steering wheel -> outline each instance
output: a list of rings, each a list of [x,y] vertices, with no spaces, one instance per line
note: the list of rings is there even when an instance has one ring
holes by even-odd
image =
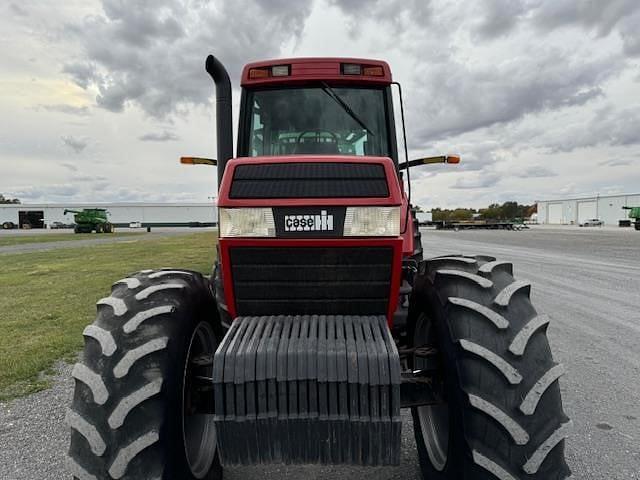
[[[333,138],[333,142],[337,145],[338,143],[338,139],[336,134],[330,131],[321,129],[309,129],[311,130],[306,130],[300,133],[297,138],[296,143],[296,151],[301,142],[302,138],[309,133],[315,133],[316,143],[321,143],[317,141],[319,140],[321,133],[327,133]]]

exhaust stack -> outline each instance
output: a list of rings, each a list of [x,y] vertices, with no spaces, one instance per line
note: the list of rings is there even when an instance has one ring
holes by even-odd
[[[232,94],[230,78],[226,69],[222,63],[213,55],[209,55],[206,60],[206,70],[214,81],[216,88],[216,121],[217,143],[218,185],[219,189],[227,161],[233,157],[232,120]]]

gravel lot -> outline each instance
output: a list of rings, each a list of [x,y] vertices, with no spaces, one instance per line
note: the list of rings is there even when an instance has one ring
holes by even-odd
[[[209,227],[196,229],[184,227],[168,228],[170,227],[163,227],[161,228],[153,228],[148,234],[145,229],[127,229],[123,228],[116,230],[119,232],[131,232],[136,234],[135,236],[107,237],[93,233],[94,234],[84,234],[86,239],[79,239],[55,241],[48,241],[47,236],[51,234],[60,233],[73,233],[67,230],[14,230],[0,231],[0,235],[10,236],[11,235],[18,236],[23,235],[42,235],[42,242],[4,246],[0,246],[0,254],[7,254],[45,251],[68,248],[73,248],[103,244],[130,242],[142,239],[144,240],[164,238],[176,235],[201,232],[206,231],[212,231],[215,229]]]
[[[550,314],[554,320],[548,331],[556,359],[567,367],[568,373],[561,381],[566,410],[576,425],[567,445],[567,455],[576,480],[640,480],[640,338],[640,231],[610,229],[538,228],[523,232],[479,231],[444,232],[423,230],[424,254],[433,256],[451,253],[488,254],[514,262],[516,276],[533,282],[533,300],[539,311]],[[68,478],[63,471],[68,433],[63,421],[65,408],[69,404],[73,383],[69,378],[69,366],[60,365],[53,389],[0,406],[0,480],[42,480]],[[366,476],[372,479],[419,479],[410,422],[406,415],[403,427],[403,458],[401,467],[370,470],[355,468],[274,466],[230,469],[225,478],[235,480],[300,479],[358,479]]]

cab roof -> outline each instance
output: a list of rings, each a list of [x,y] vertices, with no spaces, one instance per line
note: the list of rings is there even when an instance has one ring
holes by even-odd
[[[392,81],[391,71],[388,64],[384,61],[368,59],[348,58],[290,58],[286,59],[277,59],[248,63],[243,69],[240,86],[247,87],[277,85],[287,85],[323,81],[338,83],[366,85],[389,85]]]

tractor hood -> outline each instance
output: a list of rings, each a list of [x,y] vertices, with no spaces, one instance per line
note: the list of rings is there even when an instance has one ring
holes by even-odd
[[[340,205],[347,206],[367,205],[394,206],[402,204],[402,193],[393,162],[389,157],[376,157],[297,155],[285,156],[246,157],[233,159],[228,162],[222,180],[218,201],[218,207],[287,206],[303,206],[307,205],[322,206]]]

